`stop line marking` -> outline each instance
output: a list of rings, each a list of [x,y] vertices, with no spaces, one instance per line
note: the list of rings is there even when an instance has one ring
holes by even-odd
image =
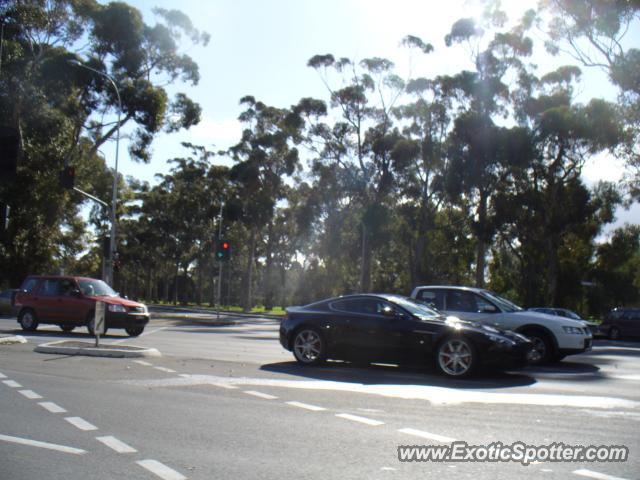
[[[23,438],[11,436],[3,435],[0,434],[0,441],[29,446],[51,450],[67,453],[79,455],[86,453],[88,453],[84,450],[67,446],[55,444]]]

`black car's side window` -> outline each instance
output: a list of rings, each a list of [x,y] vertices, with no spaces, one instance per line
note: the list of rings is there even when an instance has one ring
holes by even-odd
[[[372,298],[361,298],[359,299],[351,299],[339,300],[331,303],[331,309],[344,312],[351,313],[374,315],[381,315],[385,306],[391,306],[389,303]]]
[[[418,300],[423,302],[434,307],[439,310],[444,310],[444,291],[440,290],[426,290],[426,289],[419,292],[418,296]]]

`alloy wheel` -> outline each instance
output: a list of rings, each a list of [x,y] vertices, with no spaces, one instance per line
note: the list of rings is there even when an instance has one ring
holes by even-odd
[[[294,341],[294,352],[297,359],[304,363],[312,363],[318,361],[322,353],[322,339],[319,333],[313,330],[303,330],[297,334]]]
[[[459,339],[450,339],[441,346],[438,351],[438,359],[439,365],[443,372],[452,376],[461,376],[467,374],[473,366],[473,352],[471,347],[466,341]]]

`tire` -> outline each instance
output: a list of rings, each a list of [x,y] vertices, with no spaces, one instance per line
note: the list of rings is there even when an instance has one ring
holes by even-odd
[[[312,327],[303,327],[294,334],[292,345],[292,349],[294,356],[298,362],[304,365],[319,365],[325,361],[327,352],[326,342],[320,331]]]
[[[541,365],[551,363],[557,358],[554,352],[553,342],[547,333],[536,330],[526,331],[521,333],[530,339],[534,345],[535,354],[532,358],[530,363],[533,365]]]
[[[126,327],[125,330],[128,335],[132,337],[136,337],[140,335],[144,330],[144,326],[132,326],[130,327]]]
[[[38,327],[39,323],[36,315],[34,311],[30,309],[26,309],[21,311],[18,320],[21,326],[24,331],[35,331]]]
[[[75,326],[73,325],[60,325],[61,330],[65,332],[70,332],[74,330],[75,328]]]
[[[475,347],[469,340],[459,337],[448,337],[439,344],[436,353],[436,365],[440,373],[451,378],[465,378],[471,376],[475,372],[479,365],[479,356]]]
[[[619,328],[615,326],[612,326],[609,331],[608,338],[611,340],[619,340],[621,337],[621,332]]]

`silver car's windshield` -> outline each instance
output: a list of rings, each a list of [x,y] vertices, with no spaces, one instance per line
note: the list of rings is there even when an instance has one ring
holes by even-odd
[[[496,304],[497,304],[501,311],[509,313],[512,312],[522,311],[523,309],[512,302],[502,297],[501,297],[494,293],[483,289],[483,294],[490,300]]]
[[[118,295],[111,287],[102,280],[90,279],[83,279],[78,281],[81,290],[84,295],[91,296],[112,296],[114,297]]]

